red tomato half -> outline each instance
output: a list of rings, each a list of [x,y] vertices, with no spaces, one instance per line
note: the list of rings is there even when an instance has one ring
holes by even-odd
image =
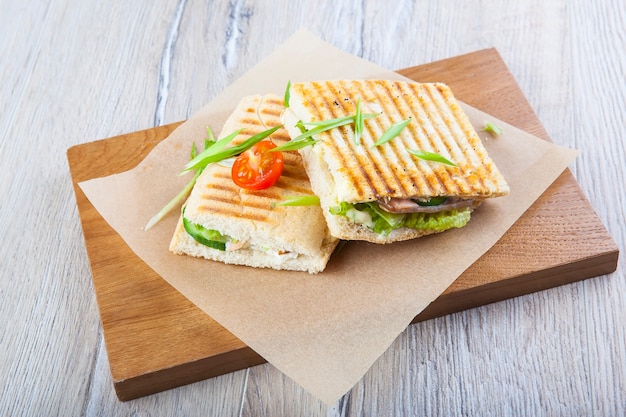
[[[269,150],[277,146],[268,140],[259,142],[246,151],[240,154],[236,159],[232,167],[231,174],[233,181],[239,186],[245,189],[254,190],[259,190],[268,188],[277,182],[282,173],[284,165],[284,161],[282,152]]]

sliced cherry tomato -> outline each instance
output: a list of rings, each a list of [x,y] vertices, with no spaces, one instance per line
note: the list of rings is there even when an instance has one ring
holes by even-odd
[[[279,151],[269,151],[277,145],[267,140],[259,142],[239,155],[234,162],[231,171],[231,176],[234,182],[239,186],[245,189],[254,190],[259,190],[268,188],[277,182],[282,173],[284,165],[283,153]]]

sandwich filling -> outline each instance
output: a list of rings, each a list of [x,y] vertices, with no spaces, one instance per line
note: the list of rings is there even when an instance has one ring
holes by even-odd
[[[185,217],[183,209],[182,221],[185,230],[196,242],[213,249],[225,252],[232,252],[242,250],[246,250],[262,252],[266,254],[272,254],[278,257],[285,258],[296,259],[299,255],[295,252],[273,249],[266,246],[259,246],[247,241],[239,240],[227,235],[223,234],[216,230],[208,229],[198,224],[194,223]]]
[[[441,207],[431,206],[421,206],[417,203],[414,204],[420,207],[429,208],[422,211],[399,211],[393,212],[386,210],[380,201],[357,203],[342,202],[337,206],[330,207],[330,213],[339,216],[343,216],[354,223],[362,225],[381,235],[388,235],[392,230],[403,228],[409,228],[417,230],[439,232],[454,228],[461,228],[469,222],[472,210],[475,205],[470,199],[465,201],[451,204],[441,203]],[[410,203],[402,203],[408,207]]]

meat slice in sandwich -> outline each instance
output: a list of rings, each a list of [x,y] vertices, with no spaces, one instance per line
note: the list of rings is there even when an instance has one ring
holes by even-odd
[[[289,89],[289,105],[282,118],[293,141],[310,130],[319,128],[319,122],[355,115],[354,122],[324,131],[308,139],[318,141],[300,149],[314,192],[319,196],[324,215],[332,235],[340,239],[387,243],[415,238],[466,225],[473,210],[486,199],[508,194],[509,186],[487,153],[472,125],[447,85],[439,83],[422,83],[381,80],[358,80],[350,81],[333,80],[292,83]],[[380,140],[395,130],[396,137]]]
[[[283,174],[273,186],[260,190],[250,190],[238,187],[231,178],[231,164],[225,161],[208,165],[199,177],[183,209],[170,245],[171,252],[232,264],[316,273],[324,269],[338,241],[330,235],[319,205],[287,207],[274,205],[288,196],[309,196],[313,195],[300,155],[295,151],[283,152],[284,165]],[[237,145],[252,136],[281,124],[280,117],[284,107],[282,98],[274,95],[257,95],[244,97],[225,123],[221,138],[237,130],[244,129],[233,139],[232,146]],[[284,127],[271,134],[269,139],[278,145],[290,139]],[[201,243],[192,236],[198,234],[204,237]],[[192,230],[192,235],[186,229],[185,224]]]

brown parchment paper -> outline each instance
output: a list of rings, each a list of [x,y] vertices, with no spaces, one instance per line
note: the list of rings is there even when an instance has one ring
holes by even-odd
[[[485,203],[476,211],[467,227],[411,241],[382,246],[361,242],[350,242],[332,256],[326,270],[318,275],[235,266],[170,254],[167,248],[177,220],[177,211],[148,231],[142,230],[145,223],[190,180],[177,174],[187,161],[192,141],[202,144],[208,124],[217,132],[242,95],[273,92],[282,96],[287,80],[382,78],[403,79],[400,75],[334,48],[304,30],[295,34],[269,56],[180,126],[135,168],[124,173],[80,183],[80,187],[101,215],[142,259],[175,288],[277,368],[327,404],[332,404],[354,385],[419,312],[442,293],[458,276],[488,250],[562,172],[577,155],[577,151],[561,148],[539,139],[468,106],[463,107],[478,130],[487,118],[500,125],[505,132],[497,138],[481,135],[490,154],[510,184],[511,195]]]

